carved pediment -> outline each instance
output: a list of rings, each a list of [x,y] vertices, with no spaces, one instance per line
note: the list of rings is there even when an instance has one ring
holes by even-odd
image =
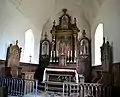
[[[79,49],[79,54],[81,58],[85,59],[89,57],[90,55],[90,41],[86,36],[85,30],[83,30],[82,36],[80,40],[79,41],[79,47],[78,45]]]
[[[66,30],[64,31],[69,30],[69,31],[72,30],[72,31],[76,30],[76,32],[79,32],[79,30],[76,25],[76,18],[74,18],[74,22],[72,23],[71,19],[72,21],[72,19],[70,15],[68,14],[67,13],[67,9],[63,9],[63,11],[62,9],[63,13],[59,18],[59,23],[57,26],[55,20],[53,23],[53,27],[51,33],[54,34],[53,31],[57,30],[55,31],[60,30]]]

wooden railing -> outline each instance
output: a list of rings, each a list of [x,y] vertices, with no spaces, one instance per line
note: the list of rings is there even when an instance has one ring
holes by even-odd
[[[13,78],[4,77],[0,77],[0,87],[6,87],[7,89],[8,95],[15,96],[21,96],[26,95],[31,93],[35,93],[33,94],[37,95],[37,89],[38,81],[36,80],[25,79]]]
[[[79,83],[78,84],[76,83],[69,83],[65,82],[67,83],[55,82],[45,82],[45,91],[49,93],[53,93],[61,96],[62,97],[111,97],[111,88],[112,87],[103,85],[96,83],[81,83],[83,84]]]

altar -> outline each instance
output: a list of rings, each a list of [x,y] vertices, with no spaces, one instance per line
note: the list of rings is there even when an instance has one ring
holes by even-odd
[[[69,14],[68,15],[67,9],[62,9],[63,13],[59,18],[59,24],[56,24],[56,21],[54,20],[52,28],[50,31],[51,35],[51,39],[50,41],[47,37],[47,32],[45,32],[44,37],[45,37],[40,43],[40,60],[46,60],[48,64],[45,69],[44,72],[43,78],[43,82],[48,81],[59,81],[63,82],[65,81],[70,82],[74,82],[78,83],[79,81],[79,76],[81,77],[85,76],[87,79],[90,74],[90,45],[89,40],[85,35],[85,30],[83,30],[81,39],[79,41],[78,38],[78,34],[80,30],[79,30],[77,26],[77,22],[76,18],[73,18],[73,20]]]
[[[56,82],[58,78],[58,81],[60,81],[64,82],[62,81],[72,82],[74,79],[74,82],[78,83],[79,81],[78,77],[78,73],[77,68],[71,67],[63,67],[56,66],[52,66],[45,68],[43,78],[43,82],[48,81],[50,81],[50,76],[56,76],[57,77]],[[67,78],[65,79],[62,78],[62,77],[66,78],[65,77]],[[61,80],[60,79],[61,76]]]

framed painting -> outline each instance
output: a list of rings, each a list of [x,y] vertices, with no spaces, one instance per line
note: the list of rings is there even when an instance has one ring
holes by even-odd
[[[68,51],[72,51],[73,49],[73,39],[72,35],[59,35],[57,36],[56,37],[56,51],[58,51],[58,54],[63,54],[67,55],[68,53]]]

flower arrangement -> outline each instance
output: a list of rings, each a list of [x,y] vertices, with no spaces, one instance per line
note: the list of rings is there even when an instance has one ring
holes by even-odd
[[[64,82],[68,81],[68,77],[66,76],[60,76],[59,75],[58,80]]]

